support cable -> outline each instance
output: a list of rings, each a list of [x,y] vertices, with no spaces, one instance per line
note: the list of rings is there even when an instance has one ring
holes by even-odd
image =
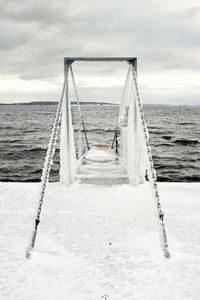
[[[114,144],[117,137],[116,138],[117,134],[117,127],[114,133],[114,136],[112,142],[111,149],[115,148],[114,147]]]
[[[65,88],[67,83],[68,77],[68,72],[69,66],[67,66],[61,97],[58,105],[54,121],[50,139],[49,141],[48,148],[46,154],[41,180],[41,188],[39,202],[37,213],[35,220],[35,223],[30,244],[26,249],[26,257],[28,260],[31,256],[31,252],[34,248],[37,232],[38,226],[40,222],[40,216],[44,199],[45,192],[48,181],[51,168],[51,167],[53,163],[53,158],[55,151],[56,144],[58,132],[60,124],[62,112],[62,107],[64,96]]]
[[[117,126],[115,130],[115,131],[111,147],[112,150],[114,147],[114,142],[115,144],[116,148],[115,146],[115,151],[118,156],[119,152],[119,139],[118,141],[119,137],[119,127]]]
[[[133,65],[132,64],[132,69],[135,86],[136,95],[138,107],[139,107],[139,111],[143,129],[146,147],[148,157],[148,161],[149,165],[148,164],[149,172],[149,177],[153,193],[154,200],[156,201],[158,212],[159,219],[160,223],[161,235],[162,248],[165,258],[169,258],[170,254],[168,248],[168,244],[166,231],[164,221],[164,214],[161,208],[160,197],[159,198],[158,187],[156,181],[156,172],[154,167],[149,138],[149,135],[145,120],[139,93],[138,85],[137,80],[137,76],[136,71]]]
[[[70,69],[72,80],[73,85],[74,89],[74,91],[76,99],[79,112],[81,120],[83,131],[85,136],[86,144],[89,151],[90,148],[87,136],[85,125],[81,110],[80,105],[80,101],[77,88],[75,81],[74,75],[71,64],[70,67]]]

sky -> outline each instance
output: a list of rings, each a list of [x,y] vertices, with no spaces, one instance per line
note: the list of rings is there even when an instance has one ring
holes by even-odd
[[[134,0],[64,0],[39,0],[0,0],[0,103],[6,103],[36,101],[59,101],[63,82],[63,58],[70,56],[109,56],[122,56],[137,57],[138,65],[138,77],[141,99],[145,104],[185,104],[200,105],[200,0],[142,0],[138,1]],[[81,101],[98,101],[119,103],[127,70],[127,64],[113,63],[74,63],[73,67]]]

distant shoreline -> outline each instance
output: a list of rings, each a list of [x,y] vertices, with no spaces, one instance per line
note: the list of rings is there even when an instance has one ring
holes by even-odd
[[[8,106],[13,105],[56,105],[59,103],[56,101],[33,101],[31,102],[27,102],[11,103],[0,103],[0,105],[10,105]],[[98,102],[86,102],[80,101],[80,105],[93,105],[97,104],[98,105],[119,105],[114,103]],[[75,101],[71,101],[71,104],[77,104],[77,102]]]
[[[23,105],[27,106],[32,105],[58,105],[59,102],[57,101],[31,101],[33,102],[28,102],[10,103],[0,103],[0,106],[19,106]],[[119,103],[97,102],[95,101],[91,102],[85,101],[80,101],[80,105],[119,105]],[[200,106],[200,104],[142,104],[145,106]],[[72,106],[78,103],[75,101],[71,101]]]

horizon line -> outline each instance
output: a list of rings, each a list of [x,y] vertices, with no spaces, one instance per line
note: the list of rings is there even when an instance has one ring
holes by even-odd
[[[56,105],[60,102],[58,101],[42,101],[38,100],[39,101],[16,102],[9,102],[11,103],[0,102],[0,105],[38,105]],[[192,106],[200,106],[200,104],[184,104],[178,103],[180,104],[160,103],[143,103],[143,105],[148,106],[150,105],[155,106]],[[84,103],[88,104],[92,103],[90,104],[111,105],[120,105],[120,103],[109,102],[99,101],[80,101],[81,104],[85,104]],[[77,101],[69,101],[73,104],[77,103]]]

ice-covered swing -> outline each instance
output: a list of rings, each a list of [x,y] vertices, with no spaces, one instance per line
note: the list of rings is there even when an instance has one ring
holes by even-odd
[[[157,207],[161,233],[162,248],[165,258],[169,257],[167,238],[163,219],[164,215],[161,209],[160,199],[156,179],[156,173],[154,167],[149,140],[149,136],[145,121],[137,83],[137,58],[81,58],[71,57],[64,59],[65,75],[61,98],[58,106],[44,165],[41,182],[41,190],[38,209],[33,233],[30,246],[27,248],[26,257],[30,258],[30,252],[34,247],[35,240],[37,232],[37,228],[40,221],[40,215],[50,171],[53,159],[60,122],[61,124],[60,163],[60,181],[67,186],[77,181],[81,183],[103,184],[110,184],[112,185],[126,183],[136,185],[144,183],[146,171],[147,172],[154,200]],[[104,144],[93,144],[89,145],[87,134],[81,110],[79,98],[72,67],[74,61],[124,61],[128,63],[128,70],[122,95],[119,113],[118,126],[117,126],[111,148]],[[80,117],[80,123],[85,137],[87,148],[87,152],[77,161],[75,151],[71,110],[70,102],[68,92],[68,80],[70,73],[72,80],[77,104]],[[79,143],[79,156],[81,156],[81,143]],[[80,139],[81,130],[79,130],[79,141]]]
[[[81,164],[76,168],[74,140],[71,116],[70,102],[68,98],[68,86],[66,86],[66,100],[63,106],[63,112],[61,130],[60,180],[67,186],[77,180],[82,183],[103,184],[111,185],[116,184],[128,183],[136,185],[140,183],[144,183],[145,170],[146,170],[145,162],[144,139],[142,132],[142,126],[139,113],[137,113],[136,98],[134,86],[134,74],[133,72],[136,68],[136,58],[116,58],[112,59],[106,58],[101,60],[111,61],[116,60],[127,61],[129,65],[121,100],[118,125],[116,129],[112,147],[114,149],[114,142],[117,148],[115,152],[105,145],[94,144],[90,145],[89,144],[81,111],[79,98],[72,67],[73,61],[92,60],[96,59],[84,58],[65,58],[65,67],[69,72],[71,76],[80,118],[80,124],[83,128],[88,152],[83,156]],[[79,143],[78,153],[81,153],[81,147]],[[120,144],[118,140],[120,138]]]

